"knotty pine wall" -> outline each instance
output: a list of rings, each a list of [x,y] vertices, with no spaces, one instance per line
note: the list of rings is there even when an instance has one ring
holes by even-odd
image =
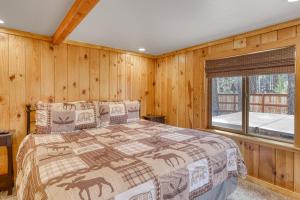
[[[129,99],[133,100],[142,99],[142,106],[141,115],[153,114],[154,110],[154,80],[155,60],[150,58],[122,53],[66,44],[56,46],[52,46],[49,42],[10,34],[0,33],[0,129],[16,129],[13,139],[13,155],[15,159],[18,146],[26,134],[26,125],[25,104],[34,103],[40,100],[45,101],[53,101],[58,102],[84,100],[114,100]],[[6,149],[2,148],[0,152],[0,173],[6,173]],[[14,169],[17,165],[14,161]]]
[[[276,26],[262,30],[232,37],[180,51],[171,53],[164,55],[157,59],[155,75],[155,113],[165,115],[167,123],[173,125],[182,127],[206,129],[208,125],[207,112],[208,105],[207,104],[207,80],[205,76],[204,64],[206,59],[217,58],[239,55],[293,44],[297,44],[297,66],[299,66],[300,54],[299,55],[300,37],[300,28],[299,23],[286,24],[283,29],[279,29]],[[249,175],[278,186],[283,187],[291,191],[300,193],[300,155],[299,150],[283,148],[275,145],[265,144],[259,141],[243,139],[232,136],[239,145],[247,166]],[[295,75],[298,77],[299,67]],[[300,81],[296,83],[299,85]]]
[[[47,41],[18,36],[6,33],[0,33],[0,128],[18,130],[14,136],[14,158],[18,147],[25,134],[25,111],[24,107],[26,103],[33,103],[39,100],[56,102],[80,100],[137,99],[142,99],[142,114],[165,114],[168,124],[184,127],[206,129],[207,125],[207,81],[205,76],[204,65],[205,59],[226,57],[259,51],[293,44],[297,44],[297,52],[300,52],[300,24],[299,20],[295,22],[289,22],[283,25],[271,27],[205,44],[160,56],[156,59],[108,50],[100,50],[96,48],[89,48],[79,45],[63,44],[59,46],[53,46]],[[300,193],[300,162],[300,153],[299,149],[272,144],[258,140],[254,140],[233,135],[232,137],[239,145],[247,166],[249,175],[286,189],[291,192]],[[0,154],[0,173],[6,172],[6,157],[4,156],[5,150],[1,149]],[[300,80],[296,79],[296,85],[300,85]],[[297,60],[298,66],[300,59],[297,53]]]

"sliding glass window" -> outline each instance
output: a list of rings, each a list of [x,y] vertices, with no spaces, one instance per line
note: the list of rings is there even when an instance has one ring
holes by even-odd
[[[249,76],[249,133],[264,136],[268,136],[281,138],[286,139],[294,139],[294,115],[295,83],[295,78],[294,74],[291,73],[287,74],[279,74],[263,75]]]
[[[232,129],[242,131],[242,77],[239,76],[235,77],[212,78],[211,105],[212,122],[212,126],[220,127],[228,129]]]
[[[290,141],[294,140],[294,123],[295,101],[295,47],[290,47],[286,48],[242,56],[206,61],[206,73],[209,80],[209,104],[210,110],[209,115],[211,128],[224,130],[261,137],[279,140]]]

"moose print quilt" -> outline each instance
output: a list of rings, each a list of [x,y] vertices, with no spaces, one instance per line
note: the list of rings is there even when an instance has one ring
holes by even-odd
[[[76,132],[57,134],[29,135],[23,140],[17,155],[18,172],[17,181],[17,196],[19,200],[28,199],[55,199],[94,200],[98,199],[109,200],[147,200],[170,199],[193,199],[203,194],[231,177],[246,177],[246,169],[237,145],[230,139],[219,135],[188,129],[180,128],[148,121],[142,120],[126,124],[110,125],[101,128],[87,129]]]

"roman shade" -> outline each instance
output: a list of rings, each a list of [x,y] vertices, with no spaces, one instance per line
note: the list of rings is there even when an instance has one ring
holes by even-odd
[[[211,78],[214,77],[242,76],[256,75],[261,74],[289,73],[294,73],[295,69],[295,46],[289,47],[267,51],[234,57],[227,58],[214,60],[207,60],[205,68],[207,77]]]

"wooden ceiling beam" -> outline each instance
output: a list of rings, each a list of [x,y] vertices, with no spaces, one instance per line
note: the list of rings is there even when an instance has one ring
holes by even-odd
[[[100,0],[76,0],[59,26],[53,36],[53,44],[59,44],[65,40],[66,38],[79,24],[95,6],[99,1]]]

